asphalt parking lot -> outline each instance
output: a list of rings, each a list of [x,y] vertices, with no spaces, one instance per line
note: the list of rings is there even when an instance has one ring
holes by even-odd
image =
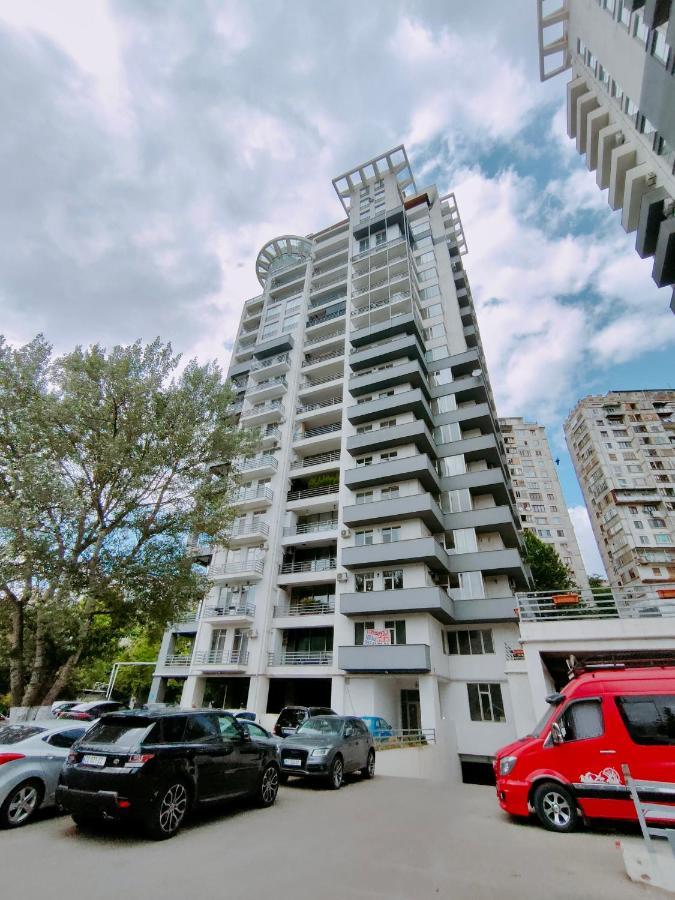
[[[501,898],[605,898],[611,900],[659,895],[652,889],[629,882],[615,840],[640,841],[632,825],[617,831],[597,828],[569,835],[551,834],[533,824],[516,824],[497,808],[493,788],[463,785],[440,785],[419,780],[378,777],[368,783],[353,777],[338,793],[297,781],[281,789],[275,806],[267,811],[231,805],[194,817],[181,833],[167,842],[155,843],[113,826],[96,835],[79,834],[69,817],[50,815],[20,830],[0,833],[0,881],[2,896],[31,900],[47,896],[77,900],[155,900],[226,900],[280,898],[343,900],[347,898]]]

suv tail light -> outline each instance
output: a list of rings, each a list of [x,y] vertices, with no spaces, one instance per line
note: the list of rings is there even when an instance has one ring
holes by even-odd
[[[151,753],[146,754],[130,754],[124,765],[126,768],[141,768],[145,763],[154,758],[155,754]]]
[[[25,758],[25,755],[20,753],[0,753],[0,765],[13,761]]]

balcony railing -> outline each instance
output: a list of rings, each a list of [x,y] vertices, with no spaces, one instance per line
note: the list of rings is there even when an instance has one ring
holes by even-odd
[[[307,328],[323,324],[325,322],[344,317],[346,313],[346,307],[320,316],[309,317],[306,324]]]
[[[326,453],[313,455],[302,458],[295,458],[291,464],[291,469],[304,468],[323,464],[339,460],[341,455],[339,450],[335,450]]]
[[[521,622],[562,621],[573,619],[625,619],[675,617],[675,584],[661,584],[657,586],[636,586],[632,588],[599,591],[583,590],[565,590],[557,592],[531,592],[517,595],[518,612]]]
[[[340,329],[312,337],[305,340],[305,346],[309,346],[335,338],[345,338],[345,331]]]
[[[295,429],[293,436],[293,440],[299,440],[339,431],[341,430],[341,423],[332,423],[332,424],[320,426],[308,429]]]
[[[283,563],[281,567],[281,574],[294,574],[312,572],[322,572],[336,569],[336,558],[325,558],[323,559],[318,559],[296,562]]]
[[[410,292],[398,292],[384,299],[365,305],[365,306],[353,309],[351,315],[353,319],[364,314],[381,308],[386,307],[401,301],[410,299]]]
[[[228,652],[216,651],[200,651],[194,654],[194,663],[204,665],[204,664],[213,665],[236,665],[243,666],[248,663],[248,652],[244,651],[232,651]]]
[[[262,441],[269,440],[279,440],[281,432],[278,428],[271,428],[263,431],[260,436]]]
[[[192,655],[183,655],[171,654],[164,657],[162,664],[164,667],[179,668],[186,668],[190,666],[192,659]]]
[[[311,615],[331,614],[334,613],[335,607],[334,599],[330,600],[305,599],[276,605],[274,608],[274,617],[293,617]]]
[[[237,462],[236,467],[237,471],[241,472],[253,470],[265,467],[271,467],[276,470],[278,466],[278,462],[275,456],[268,454],[262,454],[257,456]]]
[[[271,367],[271,366],[283,363],[290,364],[290,357],[288,353],[284,353],[263,359],[254,361],[251,366],[251,371],[255,371]]]
[[[267,487],[259,488],[241,489],[233,494],[232,499],[232,503],[239,503],[257,499],[264,500],[271,502],[273,498],[273,493],[271,489]]]
[[[255,559],[239,563],[227,563],[211,567],[209,571],[210,576],[215,577],[226,577],[234,575],[246,574],[250,573],[255,574],[262,574],[264,567],[264,559]]]
[[[278,653],[270,652],[268,656],[268,664],[273,666],[298,665],[331,665],[333,657],[332,651],[282,651]]]
[[[291,501],[316,497],[327,495],[336,494],[339,492],[339,483],[335,483],[314,488],[289,491],[287,495],[287,501]]]
[[[309,308],[310,310],[325,306],[330,303],[345,299],[346,301],[346,287],[345,290],[337,290],[332,293],[322,297],[318,300],[309,303]]]
[[[202,613],[202,618],[219,617],[254,617],[255,613],[255,605],[252,603],[245,603],[235,606],[224,607],[210,606],[205,607]]]
[[[340,404],[343,402],[341,397],[332,397],[326,400],[311,404],[299,404],[296,408],[296,413],[300,414]]]
[[[514,645],[504,642],[505,658],[510,661],[525,660],[524,648],[520,645]]]
[[[331,286],[331,285],[340,283],[346,281],[347,277],[346,271],[342,274],[324,281],[320,284],[312,284],[310,290],[310,295],[317,293]]]
[[[317,377],[312,379],[306,378],[303,379],[300,385],[301,389],[313,388],[329,382],[332,382],[342,378],[342,372],[338,373],[334,373],[324,376]]]
[[[336,531],[338,524],[338,519],[331,519],[333,520],[310,523],[305,523],[294,526],[284,527],[283,532],[283,536],[289,536]]]
[[[307,359],[303,360],[301,367],[304,368],[344,356],[344,348],[340,348],[334,351]]]
[[[387,728],[381,733],[374,736],[374,743],[376,747],[384,747],[391,749],[401,747],[411,747],[427,745],[436,743],[436,732],[434,728],[422,729],[391,729]]]
[[[233,526],[229,534],[229,539],[240,537],[263,535],[267,536],[269,533],[269,525],[264,520],[256,522]]]
[[[399,237],[392,240],[378,244],[374,247],[368,249],[352,257],[352,262],[356,262],[366,258],[373,254],[386,249],[390,249],[398,245],[405,243],[405,237]]]
[[[272,400],[259,405],[247,407],[242,413],[242,418],[248,418],[274,411],[283,411],[283,405],[281,400]]]
[[[252,383],[249,389],[249,395],[255,394],[255,393],[278,385],[280,386],[287,387],[287,381],[285,376],[278,376],[278,377],[266,379],[261,381]]]

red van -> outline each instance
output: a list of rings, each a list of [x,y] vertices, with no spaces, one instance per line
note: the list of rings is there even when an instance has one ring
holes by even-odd
[[[577,826],[580,816],[591,818],[636,819],[635,809],[623,780],[621,766],[626,763],[635,779],[674,783],[671,795],[652,799],[675,803],[675,667],[601,669],[583,674],[571,681],[562,691],[546,698],[551,707],[531,734],[502,748],[497,752],[494,764],[497,781],[497,795],[501,808],[515,816],[528,816],[533,809],[543,827],[553,831],[570,832]]]

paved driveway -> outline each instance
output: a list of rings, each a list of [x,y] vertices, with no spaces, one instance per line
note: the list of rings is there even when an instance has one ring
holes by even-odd
[[[276,807],[268,810],[229,807],[197,817],[175,839],[159,844],[114,828],[96,836],[80,835],[67,817],[52,816],[18,831],[0,833],[0,881],[2,897],[31,900],[48,896],[74,900],[254,900],[277,898],[344,900],[348,898],[419,900],[426,898],[529,898],[606,898],[610,900],[653,896],[651,889],[627,881],[615,839],[638,841],[631,827],[619,834],[608,830],[555,835],[529,824],[514,824],[498,810],[492,788],[462,785],[442,786],[415,780],[378,777],[367,783],[355,778],[337,793],[294,782],[280,791]]]

